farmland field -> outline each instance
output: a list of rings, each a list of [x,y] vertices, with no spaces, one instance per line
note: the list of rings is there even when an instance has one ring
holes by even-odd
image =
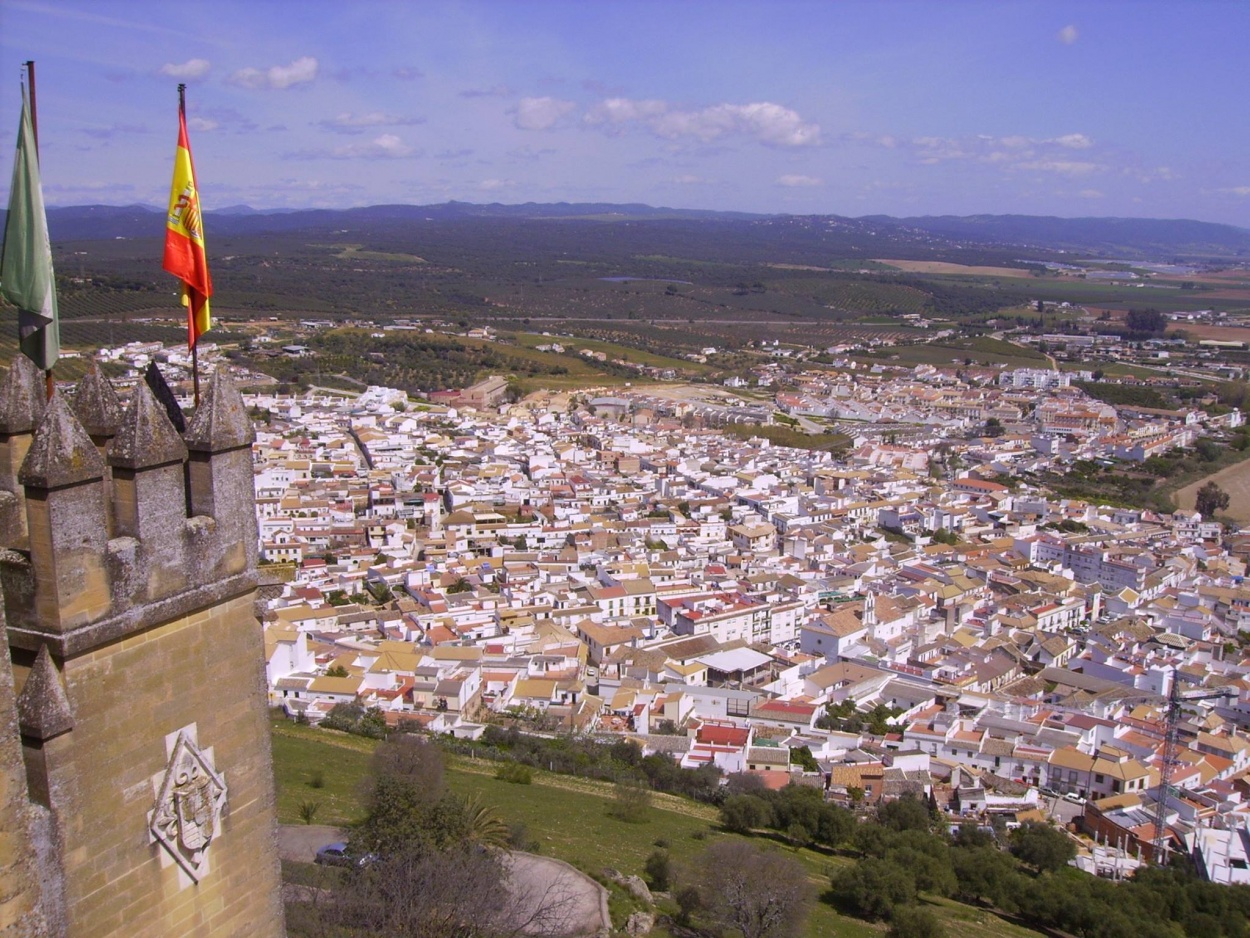
[[[1195,340],[1205,339],[1223,341],[1250,342],[1250,326],[1242,327],[1214,325],[1203,323],[1178,322],[1170,324],[1168,332],[1175,332],[1182,331]]]
[[[1177,491],[1174,497],[1178,508],[1193,510],[1198,490],[1209,481],[1213,481],[1229,494],[1229,508],[1220,515],[1238,521],[1250,521],[1250,459],[1227,467],[1212,475],[1192,483]]]
[[[557,342],[573,353],[583,349],[605,353],[611,358],[617,358],[657,368],[677,370],[700,374],[704,374],[713,370],[709,366],[686,360],[652,353],[628,346],[595,339],[576,337],[556,338],[528,333],[519,333],[513,337],[519,346],[533,350],[539,345]]]
[[[972,266],[947,262],[891,259],[877,259],[877,263],[884,264],[902,271],[914,273],[1023,278],[1029,278],[1033,276],[1030,270],[1018,268],[984,266]]]

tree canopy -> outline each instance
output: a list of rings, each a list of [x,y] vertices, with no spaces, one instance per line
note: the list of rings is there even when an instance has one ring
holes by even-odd
[[[1204,518],[1211,519],[1218,511],[1227,510],[1230,500],[1229,494],[1213,481],[1208,481],[1196,493],[1195,508]]]

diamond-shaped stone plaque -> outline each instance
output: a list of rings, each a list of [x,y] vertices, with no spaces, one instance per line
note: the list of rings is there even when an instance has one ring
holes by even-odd
[[[179,731],[164,772],[157,776],[155,806],[149,817],[149,830],[154,840],[160,843],[172,858],[193,881],[198,882],[207,871],[207,852],[213,838],[218,832],[221,813],[226,803],[227,789],[223,778],[216,770],[210,757],[198,747],[191,727]]]

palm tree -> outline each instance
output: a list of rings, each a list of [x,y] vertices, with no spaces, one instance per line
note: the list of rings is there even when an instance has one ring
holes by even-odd
[[[464,813],[467,831],[467,839],[472,843],[486,847],[505,847],[509,840],[509,832],[507,826],[499,816],[494,807],[483,803],[480,794],[474,793],[464,799]]]

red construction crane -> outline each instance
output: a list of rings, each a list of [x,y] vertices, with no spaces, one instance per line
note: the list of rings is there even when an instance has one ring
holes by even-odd
[[[1174,668],[1169,692],[1165,724],[1166,728],[1159,785],[1154,818],[1155,832],[1153,857],[1155,864],[1166,865],[1169,842],[1166,824],[1167,803],[1170,792],[1173,770],[1178,762],[1177,755],[1178,730],[1183,704],[1188,702],[1232,696],[1236,694],[1235,690],[1227,688],[1211,692],[1197,692],[1181,693],[1179,668]]]

